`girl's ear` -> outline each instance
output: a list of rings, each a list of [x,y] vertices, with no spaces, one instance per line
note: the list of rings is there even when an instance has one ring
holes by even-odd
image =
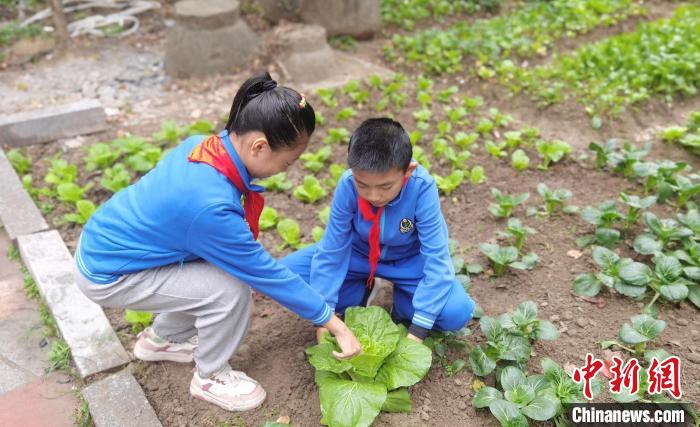
[[[265,137],[260,137],[255,139],[252,143],[250,147],[251,154],[254,156],[261,154],[266,151],[271,151],[269,143]]]

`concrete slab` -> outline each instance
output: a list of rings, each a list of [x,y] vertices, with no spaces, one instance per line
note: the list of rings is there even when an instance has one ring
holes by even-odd
[[[295,82],[286,70],[282,70],[286,78],[290,79],[292,83],[284,84],[297,88],[303,92],[311,92],[321,88],[336,88],[344,85],[351,80],[358,80],[365,79],[368,75],[376,74],[385,79],[390,78],[395,72],[389,69],[367,61],[362,60],[346,53],[334,50],[335,63],[333,65],[333,72],[330,78],[322,80],[315,81],[311,83]]]
[[[34,380],[34,377],[29,373],[22,370],[5,360],[0,359],[0,396],[1,396]],[[0,425],[4,425],[1,422]]]
[[[38,302],[29,300],[26,296],[23,287],[23,276],[18,262],[11,261],[1,254],[6,254],[10,244],[8,236],[0,231],[0,358],[3,358],[36,376],[41,376],[48,365],[48,349],[40,347],[43,340],[43,327],[38,310]]]
[[[107,129],[107,125],[104,110],[99,101],[94,99],[88,99],[68,104],[53,106],[37,110],[23,112],[10,115],[0,116],[0,144],[16,147],[42,143],[78,135],[99,132]]]
[[[30,235],[20,236],[17,240],[22,258],[33,277],[57,324],[63,338],[71,349],[73,359],[78,371],[83,378],[96,373],[126,364],[130,359],[113,330],[102,309],[83,295],[75,283],[72,270],[73,259],[58,232],[53,230]]]
[[[84,389],[82,393],[88,403],[93,420],[96,427],[120,426],[127,427],[152,427],[161,425],[153,409],[148,402],[139,384],[128,370],[123,370],[118,373],[92,384]]]
[[[0,426],[36,426],[69,427],[74,425],[73,416],[75,409],[79,404],[77,396],[73,390],[74,386],[68,375],[61,373],[54,373],[44,378],[41,378],[0,396]]]
[[[15,240],[19,235],[29,234],[48,229],[48,225],[31,198],[25,190],[19,178],[12,167],[3,150],[0,147],[0,192],[0,221],[4,226],[11,240]]]

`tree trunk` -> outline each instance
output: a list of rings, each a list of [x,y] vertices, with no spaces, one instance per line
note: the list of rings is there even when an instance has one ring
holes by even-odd
[[[52,16],[57,38],[57,48],[62,51],[70,45],[70,36],[68,32],[66,19],[63,8],[62,0],[51,0],[49,1],[52,12]]]

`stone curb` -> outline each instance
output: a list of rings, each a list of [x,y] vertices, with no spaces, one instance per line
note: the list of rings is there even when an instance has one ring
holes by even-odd
[[[52,230],[34,234],[21,236],[17,239],[20,253],[25,264],[31,273],[57,324],[63,338],[71,349],[72,356],[79,373],[82,378],[128,363],[130,359],[111,326],[101,307],[89,300],[76,285],[73,273],[73,259],[58,231]]]
[[[31,198],[24,188],[2,148],[0,148],[0,189],[0,220],[6,229],[10,239],[13,243],[19,236],[47,230],[48,226],[46,222]]]
[[[4,116],[0,117],[0,144],[6,144],[13,147],[17,147],[41,143],[83,134],[95,133],[105,130],[107,126],[104,109],[98,100],[92,99],[82,100],[82,101]]]
[[[45,231],[48,225],[23,187],[13,168],[0,147],[0,182],[4,183],[0,190],[0,220],[12,240],[17,242],[22,259],[36,283],[39,290],[49,307],[63,338],[71,349],[73,359],[82,378],[129,363],[130,357],[117,337],[101,307],[86,298],[78,288],[73,277],[73,258],[57,230]],[[156,414],[130,371],[124,370],[85,388],[84,395],[96,426],[161,426]]]
[[[94,383],[82,390],[82,394],[88,403],[95,427],[110,427],[114,426],[127,427],[153,427],[162,425],[158,419],[153,409],[147,400],[143,391],[131,373],[126,369]]]

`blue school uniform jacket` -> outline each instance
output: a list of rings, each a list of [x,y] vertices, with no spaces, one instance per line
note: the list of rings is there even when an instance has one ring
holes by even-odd
[[[75,257],[79,269],[86,278],[97,284],[113,283],[121,275],[181,262],[203,259],[221,268],[263,294],[267,295],[304,318],[318,324],[326,323],[333,313],[321,295],[294,273],[271,257],[259,242],[255,241],[249,227],[245,221],[240,191],[222,174],[208,164],[189,162],[187,158],[195,146],[204,140],[204,136],[194,136],[185,140],[136,183],[117,193],[94,213],[83,229]],[[250,184],[248,173],[234,149],[226,132],[222,132],[222,141],[247,187],[257,193],[263,188]]]
[[[421,279],[414,291],[413,304],[415,312],[412,323],[430,330],[444,307],[455,279],[455,274],[448,248],[448,229],[442,214],[437,187],[434,180],[423,166],[418,166],[396,198],[385,206],[380,221],[380,242],[381,254],[379,264],[420,256],[424,257],[424,263],[415,263],[414,277]],[[321,292],[333,310],[338,302],[338,293],[347,275],[352,255],[369,258],[369,233],[372,223],[363,219],[358,207],[358,194],[353,181],[352,171],[348,170],[341,177],[336,188],[328,224],[325,232],[312,259],[310,281],[317,287],[323,287]]]

